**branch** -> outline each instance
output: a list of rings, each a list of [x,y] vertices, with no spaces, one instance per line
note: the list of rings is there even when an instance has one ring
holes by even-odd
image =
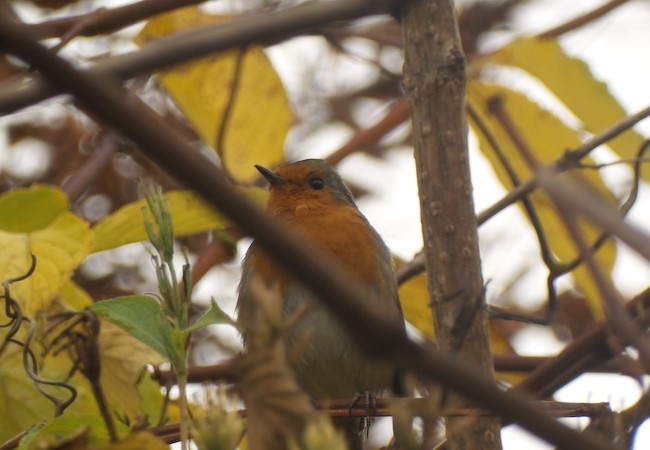
[[[581,27],[597,19],[602,17],[616,8],[628,2],[630,0],[610,0],[609,2],[604,4],[597,8],[573,19],[563,24],[548,30],[538,35],[538,38],[547,39],[555,38]]]
[[[375,14],[385,13],[401,4],[399,0],[363,1],[336,0],[325,2],[310,2],[276,12],[235,19],[230,21],[183,32],[177,33],[172,36],[153,41],[138,51],[110,58],[96,64],[85,72],[101,77],[112,75],[125,80],[140,74],[185,62],[224,50],[307,33],[314,28],[334,21],[351,20]],[[61,89],[47,83],[41,76],[35,76],[33,81],[23,86],[22,82],[3,87],[0,97],[0,115],[12,112],[61,93]]]
[[[86,14],[61,18],[34,24],[25,24],[25,30],[35,38],[42,39],[63,36],[72,29],[76,29],[75,36],[90,36],[111,33],[125,27],[158,14],[189,5],[201,3],[207,0],[143,0],[138,2],[111,9],[101,8]]]
[[[342,146],[333,152],[326,158],[328,162],[335,165],[354,152],[360,149],[371,146],[376,143],[387,134],[398,126],[405,122],[409,118],[407,98],[401,97],[395,103],[384,117],[371,126],[360,131],[353,136]]]
[[[466,82],[465,59],[462,51],[453,2],[448,0],[419,0],[404,7],[403,21],[405,62],[404,69],[404,83],[410,105],[424,244],[424,257],[428,273],[427,282],[437,342],[442,349],[471,364],[496,386],[490,348],[490,336],[487,324],[487,314],[478,243],[477,224],[474,209],[468,158],[465,95]],[[446,415],[447,448],[454,450],[478,447],[482,449],[501,449],[500,421],[490,417],[477,418],[469,423]]]
[[[604,144],[635,125],[650,116],[650,105],[634,114],[627,116],[596,135],[574,150],[568,150],[562,158],[554,163],[555,167],[563,168],[574,165],[597,147]],[[530,179],[518,185],[501,199],[491,206],[477,215],[477,223],[481,226],[499,213],[532,193],[537,188],[538,178],[537,174]],[[413,260],[405,265],[403,270],[398,270],[400,284],[425,270],[424,259],[418,254]]]
[[[585,259],[585,265],[596,285],[602,300],[607,319],[616,334],[622,339],[624,344],[635,346],[639,353],[639,357],[645,366],[647,372],[650,372],[650,341],[647,336],[629,316],[624,307],[624,301],[621,295],[602,271],[578,226],[576,212],[583,214],[611,233],[617,236],[650,261],[650,237],[623,222],[617,210],[605,204],[604,200],[597,198],[593,192],[589,192],[586,187],[575,181],[561,177],[554,171],[548,169],[540,171],[540,186],[549,193],[559,212],[562,219],[574,242]]]
[[[612,412],[608,403],[569,403],[546,401],[535,402],[535,406],[548,415],[557,418],[582,417],[594,418]],[[377,399],[377,403],[370,405],[363,403],[350,409],[349,400],[331,401],[326,405],[318,404],[317,408],[328,413],[332,417],[358,417],[362,418],[387,416],[391,416],[390,405],[391,399]],[[177,423],[148,428],[147,430],[169,444],[180,441],[180,427]],[[455,417],[486,417],[490,415],[489,411],[472,408],[453,408],[448,414]],[[247,412],[241,409],[240,414],[245,417]],[[424,399],[413,399],[414,404]]]
[[[586,156],[599,146],[605,144],[619,135],[650,116],[650,105],[634,114],[628,116],[607,128],[590,139],[584,144],[573,150],[567,151],[563,158],[558,161],[554,164],[557,168],[562,168],[568,165],[574,165],[575,161],[578,161]],[[537,188],[538,180],[538,173],[529,180],[521,184],[511,191],[503,198],[489,208],[478,215],[478,220],[480,226],[504,209],[520,200],[525,196],[531,193]]]

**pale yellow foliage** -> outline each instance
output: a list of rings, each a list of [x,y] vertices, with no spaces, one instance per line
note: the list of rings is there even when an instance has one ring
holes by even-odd
[[[170,208],[175,235],[182,236],[222,228],[230,223],[225,217],[193,191],[171,191],[164,194]],[[92,230],[94,238],[92,251],[95,252],[118,247],[124,245],[149,240],[143,222],[142,209],[146,207],[146,203],[144,199],[124,206],[97,223]],[[258,188],[249,188],[244,191],[249,199],[259,204],[263,203],[267,196],[266,191]],[[154,222],[148,209],[146,213],[149,221]]]
[[[567,55],[556,40],[533,37],[523,37],[512,42],[490,56],[490,63],[521,68],[540,80],[583,124],[586,131],[594,134],[602,131],[625,117],[627,113],[609,90],[606,84],[595,78],[584,61]],[[631,128],[607,143],[608,146],[622,158],[633,158],[645,139]]]
[[[137,418],[142,419],[146,412],[142,407],[143,403],[138,386],[144,368],[147,363],[157,365],[164,362],[164,358],[148,346],[139,341],[117,326],[102,319],[99,340],[101,360],[101,385],[110,404],[115,408],[132,419]],[[162,397],[159,392],[158,398]]]
[[[567,149],[578,147],[581,143],[578,131],[570,128],[554,115],[523,95],[503,86],[487,84],[473,79],[468,85],[468,100],[473,107],[483,125],[487,126],[498,142],[506,158],[520,180],[526,181],[533,176],[534,171],[508,135],[497,118],[488,111],[488,102],[494,98],[499,98],[510,119],[534,158],[541,164],[549,164],[561,158]],[[553,202],[541,192],[537,191],[529,196],[540,217],[551,250],[561,262],[567,263],[579,256],[579,252],[563,221],[558,215]],[[592,311],[596,317],[602,317],[603,313],[599,292],[589,274],[581,266],[572,272],[577,288],[585,295]],[[513,187],[499,157],[483,134],[477,130],[476,135],[482,152],[490,162],[501,183],[509,189]],[[615,204],[615,199],[596,170],[581,170],[562,175],[576,177],[587,183],[607,201]],[[596,256],[604,272],[611,272],[616,258],[616,248],[614,242],[610,240],[601,247]],[[584,237],[589,242],[594,242],[603,231],[582,220],[580,227]],[[591,161],[585,158],[586,163]]]
[[[88,226],[82,219],[68,211],[67,201],[63,192],[53,187],[36,185],[28,189],[18,189],[3,195],[0,199],[0,216],[4,217],[0,222],[0,246],[3,250],[0,254],[0,281],[26,274],[31,264],[31,255],[36,256],[36,267],[34,273],[26,279],[11,285],[11,295],[20,304],[24,314],[34,317],[40,311],[46,309],[58,293],[67,283],[73,271],[89,253],[91,236]]]
[[[222,52],[166,71],[159,75],[163,85],[201,138],[219,154],[226,169],[235,179],[248,180],[258,176],[254,163],[272,167],[283,161],[284,142],[292,121],[292,117],[284,87],[261,46],[248,46],[243,50],[245,54],[238,71],[239,49]],[[176,11],[160,15],[148,21],[137,40],[142,43],[155,38],[228,20],[224,17],[209,15],[193,6]],[[227,124],[223,138],[223,147],[219,148],[219,136],[224,113],[231,103],[230,113],[226,116]]]

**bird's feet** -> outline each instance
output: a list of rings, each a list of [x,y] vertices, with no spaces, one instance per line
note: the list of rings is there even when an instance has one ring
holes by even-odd
[[[353,408],[359,405],[362,401],[366,408],[366,414],[359,422],[359,433],[365,433],[366,440],[368,437],[369,428],[376,413],[376,408],[377,404],[376,400],[376,396],[373,392],[367,391],[356,393],[349,407],[350,416]]]

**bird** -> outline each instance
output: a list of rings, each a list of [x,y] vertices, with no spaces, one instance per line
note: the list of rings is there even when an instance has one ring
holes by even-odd
[[[405,326],[399,301],[397,285],[390,252],[380,236],[357,207],[350,191],[332,165],[321,159],[307,159],[301,161],[283,164],[274,170],[261,166],[254,166],[269,183],[269,196],[265,213],[283,224],[288,231],[305,240],[338,264],[374,298],[373,308],[378,308],[399,325]],[[282,299],[282,316],[288,317],[306,307],[306,311],[297,324],[290,328],[283,337],[297,384],[314,400],[353,399],[361,395],[380,395],[394,385],[398,370],[389,362],[380,362],[366,356],[337,321],[316,298],[316,296],[271,259],[254,240],[244,257],[237,304],[238,321],[245,325],[254,316],[256,305],[249,287],[256,276],[268,286],[276,285]],[[348,420],[345,434],[351,449],[362,448],[362,438],[359,434],[359,421]],[[244,325],[243,340],[246,346],[246,333]]]

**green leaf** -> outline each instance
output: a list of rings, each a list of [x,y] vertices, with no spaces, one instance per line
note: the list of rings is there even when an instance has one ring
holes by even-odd
[[[163,309],[156,300],[148,296],[139,296],[135,295],[115,298],[99,302],[86,309],[106,319],[124,330],[140,341],[146,344],[164,356],[174,359],[170,352],[172,348],[172,329],[166,319]]]
[[[68,203],[67,198],[61,190],[51,186],[35,185],[30,188],[16,190],[0,197],[0,230],[16,233],[18,232],[27,233],[45,228],[61,214],[68,212]]]
[[[214,299],[211,299],[211,306],[202,316],[197,319],[195,323],[186,329],[191,332],[210,325],[217,324],[227,324],[235,326],[234,320],[228,315],[219,307]]]

